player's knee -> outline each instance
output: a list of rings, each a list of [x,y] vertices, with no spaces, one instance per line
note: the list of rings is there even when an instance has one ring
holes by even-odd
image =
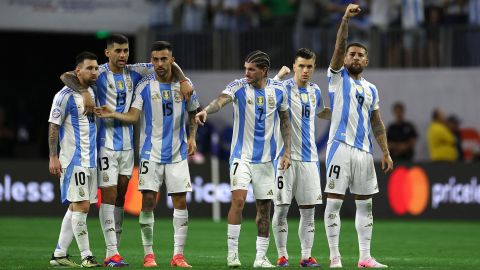
[[[178,194],[172,194],[171,198],[172,198],[173,207],[176,209],[180,209],[183,210],[187,208],[186,195],[186,193],[180,193]]]
[[[117,191],[115,186],[109,186],[111,187],[107,187],[101,188],[102,201],[103,202],[101,203],[114,205],[116,201],[117,196],[116,191]]]
[[[142,201],[142,211],[153,211],[155,207],[156,199],[155,192],[143,192]]]
[[[245,200],[244,198],[232,197],[231,206],[234,209],[243,210],[245,204]]]

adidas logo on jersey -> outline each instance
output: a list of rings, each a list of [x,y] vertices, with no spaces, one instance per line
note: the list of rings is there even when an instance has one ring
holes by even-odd
[[[285,233],[288,231],[285,229],[283,229],[277,232],[281,233]]]
[[[273,190],[269,190],[269,192],[265,195],[273,195]]]
[[[339,226],[335,223],[332,224],[327,227],[335,227]]]

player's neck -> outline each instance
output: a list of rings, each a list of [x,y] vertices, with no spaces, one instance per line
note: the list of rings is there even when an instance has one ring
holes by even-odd
[[[114,73],[122,73],[123,71],[123,69],[116,66],[109,62],[108,65],[110,70]]]
[[[158,73],[155,73],[155,74],[157,81],[161,82],[162,83],[171,83],[173,80],[173,75],[171,71],[170,71],[163,76],[158,75]]]
[[[296,83],[298,87],[305,88],[307,85],[308,81],[304,82],[297,80],[297,78],[294,78],[295,82]]]
[[[81,86],[84,88],[88,88],[89,86],[84,80],[79,77],[77,77],[79,81]]]
[[[250,84],[256,89],[264,89],[266,85],[266,78],[264,78],[258,81],[258,82]]]

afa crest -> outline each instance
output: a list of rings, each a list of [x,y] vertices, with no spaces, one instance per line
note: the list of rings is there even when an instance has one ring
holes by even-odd
[[[301,99],[303,103],[308,103],[308,97],[307,93],[301,93]]]
[[[132,91],[133,89],[133,83],[131,79],[127,79],[126,82],[127,89],[128,91]]]
[[[275,106],[275,98],[272,96],[268,96],[267,100],[268,104],[268,105],[270,108],[274,108]]]
[[[85,193],[82,187],[80,187],[79,190],[79,195],[82,197],[86,196],[85,195]]]
[[[355,89],[359,92],[357,93],[361,93],[360,94],[364,92],[364,89],[362,85],[355,84]]]
[[[118,81],[116,81],[116,86],[118,90],[123,91],[125,88],[124,82],[120,80]]]
[[[168,90],[163,90],[162,92],[162,96],[164,100],[170,100],[170,91]]]
[[[177,103],[182,101],[182,99],[181,95],[178,91],[174,91],[174,101],[177,102]]]
[[[331,180],[330,180],[329,184],[329,188],[332,189],[336,188],[335,187],[335,184],[333,179]]]

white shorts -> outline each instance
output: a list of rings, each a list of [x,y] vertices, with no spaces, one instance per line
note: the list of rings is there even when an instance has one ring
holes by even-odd
[[[325,192],[328,193],[345,194],[347,187],[350,189],[350,193],[360,195],[370,195],[378,193],[378,186],[372,154],[361,150],[341,142],[335,141],[327,146],[326,177],[326,183]]]
[[[168,194],[188,192],[192,192],[192,188],[188,164],[187,160],[185,160],[175,163],[168,164],[155,162],[142,159],[140,163],[138,189],[140,191],[146,190],[158,192],[165,181]]]
[[[103,187],[116,186],[118,183],[118,175],[124,175],[130,178],[132,174],[134,162],[134,155],[133,150],[117,151],[107,148],[101,147],[98,152],[98,165],[97,169],[98,173],[98,186]]]
[[[72,202],[79,202],[88,200],[92,203],[97,203],[97,177],[96,168],[90,168],[78,166],[70,165],[66,168],[63,168],[60,180],[61,200],[63,204],[68,204]]]
[[[252,182],[254,197],[258,200],[266,200],[273,199],[274,195],[274,183],[275,185],[274,167],[273,162],[259,163],[252,163],[238,159],[234,159],[230,166],[231,191],[238,190],[248,190],[249,183]]]
[[[290,204],[294,196],[298,205],[309,205],[322,204],[322,199],[319,162],[304,162],[295,160],[291,160],[291,167],[286,170],[281,170],[277,168],[277,171],[275,185],[275,199],[274,201],[276,205],[286,204]]]

